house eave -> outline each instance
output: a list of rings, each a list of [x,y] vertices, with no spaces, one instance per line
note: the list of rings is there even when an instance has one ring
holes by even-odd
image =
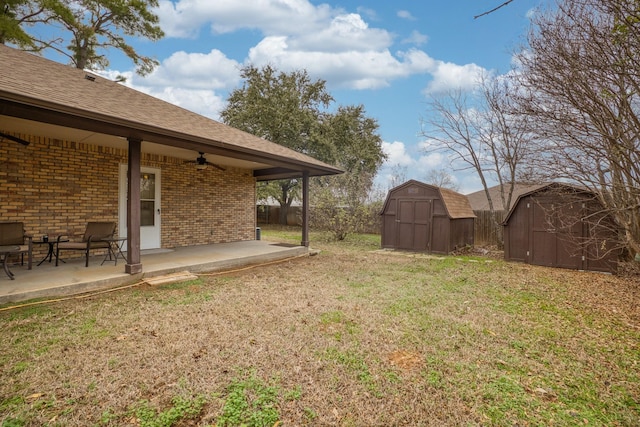
[[[302,176],[302,171],[308,171],[311,176],[341,174],[342,170],[326,165],[319,165],[275,154],[226,143],[213,138],[205,138],[143,124],[115,117],[112,117],[62,105],[45,104],[32,99],[26,100],[4,91],[0,91],[0,116],[4,115],[17,118],[100,133],[127,139],[134,139],[158,144],[244,160],[273,166],[278,172],[268,179],[268,173],[258,173],[259,180],[287,178],[297,176]]]

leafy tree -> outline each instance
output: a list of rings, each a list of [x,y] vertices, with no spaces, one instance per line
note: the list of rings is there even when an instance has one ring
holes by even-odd
[[[37,24],[47,22],[47,17],[45,11],[61,7],[57,0],[43,1],[19,0],[4,0],[0,5],[0,43],[5,44],[9,43],[14,44],[20,48],[30,50],[39,50],[32,36],[26,31],[24,27],[31,27]]]
[[[364,106],[340,106],[334,114],[327,111],[333,99],[327,91],[323,80],[312,81],[306,71],[281,72],[270,66],[261,67],[247,66],[241,72],[245,81],[242,87],[233,91],[221,116],[225,123],[248,132],[344,169],[347,173],[339,177],[314,179],[312,194],[319,195],[312,202],[314,209],[324,200],[327,206],[358,206],[363,203],[372,184],[375,174],[385,158],[381,145],[381,138],[377,133],[378,125],[376,121],[366,116]],[[280,203],[280,223],[285,224],[291,202],[299,197],[299,180],[279,180],[258,187],[258,198],[272,197]]]
[[[375,120],[366,116],[364,106],[355,106],[339,107],[335,114],[327,114],[323,119],[324,138],[332,142],[331,158],[324,159],[346,170],[343,175],[317,178],[314,182],[311,198],[311,223],[314,227],[331,231],[336,239],[343,240],[349,233],[370,231],[373,227],[376,220],[379,206],[372,208],[369,197],[375,175],[386,158],[381,146],[382,140],[377,131],[379,126]]]
[[[19,17],[19,11],[25,1],[22,0],[5,0],[0,6],[0,43],[5,44],[8,42],[14,43],[21,47],[28,47],[32,41],[26,32],[21,28],[21,24],[28,18],[25,16]]]
[[[74,66],[81,69],[101,69],[107,67],[109,63],[104,51],[110,48],[116,48],[125,54],[135,63],[137,73],[144,75],[152,71],[159,62],[155,59],[139,54],[126,40],[125,36],[143,37],[153,41],[158,40],[165,35],[159,26],[159,18],[150,10],[158,5],[158,0],[7,0],[0,15],[0,43],[14,43],[19,47],[34,51],[52,49],[67,57]],[[49,27],[47,34],[52,34],[51,38],[44,39],[26,30],[38,25],[45,25]]]
[[[350,175],[353,180],[357,181],[357,186],[346,193],[347,200],[351,206],[367,198],[368,192],[373,184],[373,180],[379,168],[387,157],[381,147],[382,139],[378,133],[378,124],[376,120],[367,116],[363,105],[357,106],[340,106],[335,114],[325,114],[323,122],[323,136],[332,146],[323,160],[336,165],[346,171],[346,175]]]
[[[333,99],[327,91],[323,80],[312,81],[306,71],[296,71],[289,73],[281,72],[270,66],[261,67],[247,66],[241,72],[244,82],[242,87],[235,90],[229,95],[227,107],[221,112],[221,119],[227,124],[273,142],[320,159],[325,159],[330,156],[331,148],[327,140],[322,138],[320,133],[322,111],[328,107]],[[258,198],[274,197],[280,204],[280,223],[285,225],[289,207],[298,194],[300,184],[298,180],[277,180],[259,188]]]

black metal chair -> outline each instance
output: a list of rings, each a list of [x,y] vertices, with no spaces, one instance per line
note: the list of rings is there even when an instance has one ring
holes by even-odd
[[[67,236],[62,235],[57,237],[56,248],[56,266],[58,266],[59,254],[60,250],[81,250],[85,252],[85,267],[88,267],[90,251],[94,249],[110,249],[110,242],[103,240],[113,237],[116,227],[116,222],[89,222],[81,241],[68,241],[66,242],[60,241]]]

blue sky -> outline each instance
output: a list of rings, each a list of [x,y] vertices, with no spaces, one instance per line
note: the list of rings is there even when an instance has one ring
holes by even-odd
[[[481,72],[505,73],[509,70],[513,53],[521,43],[529,24],[528,16],[544,0],[517,0],[492,14],[476,19],[472,18],[500,4],[504,0],[380,1],[331,0],[326,2],[303,0],[175,0],[160,2],[158,12],[166,37],[158,42],[141,41],[134,43],[140,53],[153,56],[160,61],[160,66],[150,75],[143,78],[132,73],[132,63],[111,51],[108,75],[122,74],[128,77],[127,85],[217,120],[229,92],[240,86],[239,69],[246,64],[261,66],[268,63],[283,71],[306,69],[313,78],[326,80],[329,91],[336,100],[336,105],[364,105],[367,115],[376,119],[389,159],[376,180],[384,191],[389,188],[389,175],[397,165],[405,169],[407,179],[425,180],[430,169],[445,169],[455,176],[460,192],[467,193],[481,189],[479,181],[473,174],[453,171],[443,154],[424,152],[421,148],[420,123],[426,112],[427,94],[434,91],[470,87]]]

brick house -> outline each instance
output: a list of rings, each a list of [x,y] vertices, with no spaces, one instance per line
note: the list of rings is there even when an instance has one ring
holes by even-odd
[[[117,221],[119,236],[127,238],[127,260],[125,271],[132,274],[142,271],[140,249],[169,248],[255,239],[256,221],[256,181],[297,177],[303,179],[304,211],[308,212],[308,177],[342,173],[339,169],[302,154],[220,123],[85,71],[0,45],[0,221],[23,221],[28,232],[34,236],[63,234],[80,235],[88,221],[104,220]],[[308,246],[308,226],[303,214],[302,245]],[[140,186],[127,186],[129,182],[140,182]],[[208,165],[197,159],[207,159]]]

